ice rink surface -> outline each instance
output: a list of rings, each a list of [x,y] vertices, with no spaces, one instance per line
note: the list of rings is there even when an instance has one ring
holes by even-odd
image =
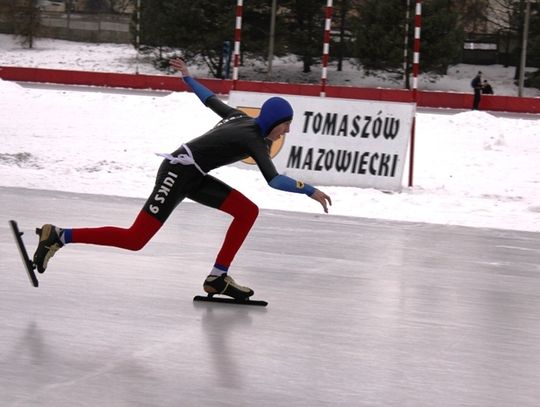
[[[231,269],[232,277],[256,290],[254,298],[268,300],[268,308],[191,302],[193,296],[202,293],[202,283],[214,259],[230,220],[226,214],[187,202],[182,204],[152,241],[140,253],[89,245],[66,245],[51,261],[37,288],[30,287],[7,221],[17,219],[31,254],[38,240],[32,229],[46,222],[65,227],[115,225],[128,227],[143,204],[142,200],[0,187],[2,219],[0,226],[0,406],[5,407],[32,407],[307,406],[477,406],[481,407],[538,406],[540,387],[540,234],[523,232],[412,223],[264,210]]]

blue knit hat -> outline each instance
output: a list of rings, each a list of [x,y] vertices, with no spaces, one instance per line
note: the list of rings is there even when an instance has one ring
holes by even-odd
[[[259,115],[256,119],[257,123],[262,130],[264,137],[268,136],[274,127],[284,122],[292,120],[293,114],[293,110],[290,104],[284,99],[280,97],[272,97],[264,102]]]

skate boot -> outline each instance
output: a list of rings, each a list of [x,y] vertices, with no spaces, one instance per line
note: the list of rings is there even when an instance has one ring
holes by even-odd
[[[33,261],[37,267],[39,273],[44,273],[50,258],[54,255],[56,251],[64,245],[60,239],[60,235],[63,230],[50,224],[44,224],[41,229],[37,228],[35,233],[39,235],[39,243],[33,258]]]
[[[232,277],[228,276],[227,273],[223,273],[221,276],[209,275],[204,282],[203,287],[204,291],[210,295],[219,294],[229,296],[237,300],[245,300],[254,294],[253,290],[247,287],[241,286],[234,281]]]

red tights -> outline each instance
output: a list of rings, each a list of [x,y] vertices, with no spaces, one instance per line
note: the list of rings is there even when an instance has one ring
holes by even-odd
[[[93,228],[80,228],[72,229],[72,243],[84,243],[117,247],[135,251],[142,249],[161,227],[162,223],[145,211],[141,211],[130,228],[122,228],[109,226]],[[258,215],[259,209],[253,202],[236,190],[232,190],[221,205],[219,209],[233,216],[233,220],[227,232],[221,249],[216,258],[216,263],[225,269],[229,267],[248,234]]]
[[[234,218],[227,232],[221,249],[216,258],[216,264],[227,270],[248,234],[258,215],[259,210],[256,204],[255,204],[238,191],[233,189],[219,208],[219,209],[233,216]]]
[[[135,251],[142,249],[146,244],[155,234],[159,230],[162,225],[158,220],[144,211],[141,211],[130,228],[122,228],[109,226],[93,228],[78,228],[72,229],[72,243],[84,243],[108,246],[112,246]]]

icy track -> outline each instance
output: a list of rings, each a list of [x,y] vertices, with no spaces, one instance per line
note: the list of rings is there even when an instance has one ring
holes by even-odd
[[[0,224],[0,404],[4,407],[79,407],[276,406],[423,406],[454,407],[460,405],[500,407],[536,407],[540,396],[540,250],[540,233],[413,223],[279,211],[263,210],[230,275],[255,289],[255,297],[269,301],[268,308],[192,303],[192,296],[201,293],[203,280],[215,256],[230,219],[223,213],[190,203],[183,203],[153,240],[139,253],[88,245],[67,245],[53,258],[37,289],[29,285],[6,220],[17,219],[32,253],[37,241],[32,229],[45,221],[67,226],[129,225],[144,201],[137,199],[0,187],[0,204],[4,221]]]

